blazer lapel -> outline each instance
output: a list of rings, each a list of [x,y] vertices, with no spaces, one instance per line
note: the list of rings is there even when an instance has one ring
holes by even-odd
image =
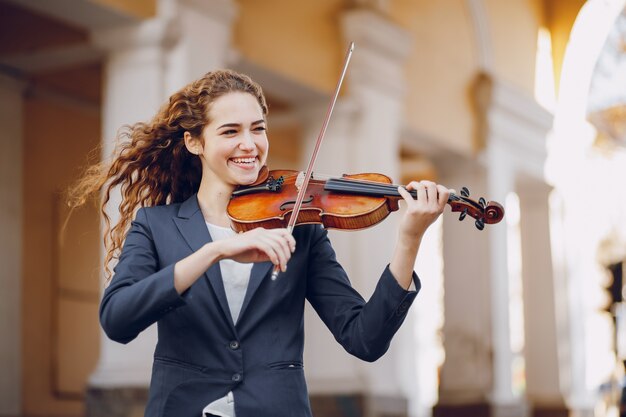
[[[265,262],[255,263],[252,268],[251,273],[250,279],[239,316],[238,322],[240,322],[244,314],[246,309],[250,302],[254,294],[257,290],[264,278],[268,276],[273,266],[273,262]]]
[[[197,195],[195,194],[181,205],[177,217],[172,218],[186,242],[194,252],[201,248],[204,244],[212,242],[212,240],[197,201]],[[220,306],[230,326],[234,329],[234,324],[230,313],[220,270],[219,263],[215,263],[204,273],[217,297]]]

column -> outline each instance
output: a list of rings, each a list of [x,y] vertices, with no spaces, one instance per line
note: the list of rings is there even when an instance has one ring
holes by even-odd
[[[164,99],[164,90],[166,45],[173,37],[171,21],[155,19],[134,26],[98,32],[93,35],[94,42],[107,51],[107,55],[104,73],[104,91],[102,107],[102,131],[103,159],[109,159],[115,147],[117,131],[124,125],[142,121],[147,121],[154,115]],[[96,370],[90,379],[90,387],[95,388],[132,387],[144,387],[148,385],[151,369],[151,355],[156,342],[156,327],[152,326],[141,334],[137,339],[127,345],[118,344],[109,340],[103,332],[99,362]],[[120,217],[117,208],[120,202],[120,195],[114,195],[107,208],[112,224]]]
[[[93,33],[93,41],[107,52],[105,71],[105,90],[103,102],[103,158],[108,158],[113,150],[117,131],[121,126],[151,119],[170,94],[207,72],[223,65],[229,46],[232,21],[235,16],[234,2],[227,0],[201,1],[190,0],[165,0],[160,2],[157,17],[132,26],[112,29]],[[137,339],[126,345],[116,344],[102,334],[100,358],[97,368],[91,377],[88,398],[88,416],[123,416],[132,415],[144,405],[151,374],[152,356],[157,338],[155,325],[142,332]],[[113,223],[118,217],[117,207],[120,202],[120,195],[114,195],[107,208]]]
[[[351,168],[357,172],[378,172],[386,174],[397,183],[400,179],[400,134],[404,115],[403,94],[406,90],[404,80],[404,69],[411,47],[411,36],[380,13],[364,8],[346,12],[342,17],[342,28],[346,42],[355,41],[357,49],[353,57],[347,82],[347,91],[350,98],[359,108],[353,119],[352,148],[348,154],[351,159]],[[413,356],[413,345],[412,320],[408,319],[396,334],[389,350],[383,357],[374,363],[359,363],[365,384],[366,406],[365,415],[374,416],[406,412],[406,400],[412,396],[415,385],[415,371],[405,359]],[[372,294],[381,271],[390,262],[396,239],[400,213],[391,214],[384,222],[372,228],[359,232],[353,239],[353,274],[359,280],[356,284],[366,294]]]
[[[514,287],[518,286],[521,277],[516,266],[519,261],[519,255],[514,250],[516,246],[515,235],[509,236],[513,231],[506,219],[497,226],[489,228],[489,243],[486,248],[489,255],[489,277],[491,316],[493,383],[489,397],[492,409],[492,415],[507,415],[506,409],[517,409],[523,401],[522,394],[514,385],[514,371],[518,361],[522,358],[523,350],[515,352],[513,340],[523,338],[523,327],[515,328],[511,306],[513,300],[511,294]],[[508,156],[513,150],[491,137],[487,152],[487,185],[488,198],[499,202],[508,208],[507,201],[508,193],[515,191],[517,169]]]
[[[305,342],[305,366],[307,381],[314,410],[317,405],[317,398],[335,395],[359,395],[364,389],[364,381],[359,366],[359,360],[347,354],[335,340],[307,302],[305,320],[306,337]],[[358,111],[358,106],[350,100],[342,99],[335,108],[314,168],[314,175],[339,175],[356,172],[351,166],[353,162],[349,156],[355,147],[354,128],[354,119]],[[302,132],[305,142],[303,147],[300,166],[305,169],[322,126],[328,103],[322,102],[303,106],[297,110],[303,127]],[[362,277],[356,274],[355,265],[360,257],[352,248],[362,232],[350,232],[329,230],[329,235],[338,260],[346,270],[353,284],[360,292],[364,292],[360,286]]]
[[[237,6],[235,0],[162,0],[161,14],[174,20],[179,37],[168,53],[167,59],[166,92],[168,96],[179,89],[187,83],[199,78],[207,72],[224,67],[232,52],[231,47],[232,29],[237,13]]]
[[[494,347],[491,318],[494,313],[492,305],[490,236],[493,232],[493,226],[486,225],[483,231],[478,231],[469,217],[462,222],[457,221],[457,215],[445,213],[443,219],[444,297],[444,316],[443,335],[445,358],[440,375],[439,400],[433,411],[433,416],[459,416],[472,412],[486,416],[494,375],[493,351]],[[461,186],[470,189],[470,198],[477,199],[482,196],[488,199],[497,200],[489,194],[485,169],[468,159],[449,157],[437,161],[442,183],[460,192]]]
[[[346,49],[352,40],[356,46],[346,77],[340,101],[332,118],[314,172],[337,174],[367,172],[381,172],[399,182],[399,144],[403,113],[403,68],[410,46],[410,36],[382,15],[371,10],[358,8],[347,12],[341,17]],[[332,388],[333,395],[352,393],[353,405],[362,415],[373,416],[389,413],[406,414],[410,387],[415,387],[415,369],[405,360],[413,354],[411,320],[407,320],[396,336],[387,354],[373,364],[346,359],[346,353],[341,351],[320,326],[307,322],[307,365],[315,370],[308,374],[314,406],[316,394],[331,391],[323,381],[342,379],[344,383]],[[390,261],[396,238],[399,213],[393,213],[384,222],[369,229],[356,232],[331,232],[331,239],[340,261],[348,272],[354,286],[367,298],[373,292],[381,272]],[[319,105],[318,117],[304,119],[304,159],[308,160],[309,155],[323,122],[323,104]],[[315,353],[324,348],[323,358]]]
[[[551,358],[557,356],[556,338],[541,338],[536,335],[556,326],[552,281],[551,255],[547,224],[548,214],[548,192],[532,193],[528,190],[546,190],[542,167],[546,158],[545,138],[551,125],[551,117],[530,98],[503,82],[496,80],[489,106],[484,116],[487,121],[486,148],[480,156],[480,165],[469,159],[451,157],[442,164],[446,184],[457,189],[464,185],[472,191],[470,197],[496,201],[504,205],[507,212],[503,223],[485,226],[483,233],[470,229],[448,217],[444,218],[445,306],[444,343],[446,358],[441,375],[440,400],[434,411],[436,416],[460,415],[471,412],[481,416],[520,415],[525,414],[526,400],[550,385],[550,392],[558,392],[558,366],[542,367],[545,356],[536,355],[539,351]],[[534,297],[540,292],[552,301],[545,305],[537,302]],[[536,372],[540,369],[541,379],[539,383]],[[542,315],[544,322],[538,322],[538,315]]]
[[[3,336],[0,340],[0,365],[3,370],[0,374],[0,415],[19,415],[21,411],[21,330],[22,233],[22,121],[22,92],[23,86],[21,82],[4,76],[0,76],[0,151],[0,231],[0,263],[2,270],[0,277],[0,332]]]
[[[492,271],[494,341],[496,345],[494,352],[494,385],[491,397],[494,414],[504,414],[510,410],[529,408],[533,415],[544,413],[566,414],[560,388],[560,378],[558,364],[556,301],[554,289],[555,279],[552,266],[552,254],[550,242],[549,201],[550,187],[546,185],[544,169],[547,156],[546,139],[552,124],[552,116],[537,104],[535,100],[500,80],[496,80],[488,116],[489,131],[486,163],[489,168],[490,196],[510,205],[510,216],[504,220],[507,227],[493,228],[499,231],[491,243]]]
[[[553,272],[550,232],[549,199],[551,188],[544,183],[529,182],[519,187],[521,236],[522,244],[522,269],[524,298],[529,301],[525,312],[526,324],[526,364],[527,398],[535,412],[541,411],[553,415],[565,415],[567,411],[561,391],[561,381],[558,344],[557,307],[555,292],[555,280],[551,279]]]

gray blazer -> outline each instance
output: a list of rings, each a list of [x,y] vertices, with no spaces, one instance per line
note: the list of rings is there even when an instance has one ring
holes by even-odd
[[[232,323],[218,262],[214,265],[184,293],[179,295],[175,289],[173,279],[174,264],[211,240],[195,195],[182,203],[139,209],[129,231],[111,283],[104,293],[100,308],[101,325],[110,339],[127,344],[152,323],[158,322],[158,342],[155,352],[146,416],[199,417],[204,406],[233,390],[237,417],[311,416],[303,368],[304,324],[304,303],[307,299],[337,340],[349,353],[366,361],[375,361],[386,352],[393,336],[403,321],[418,291],[407,291],[400,286],[386,267],[371,298],[366,302],[352,287],[343,269],[337,261],[325,230],[316,224],[295,227],[296,250],[289,262],[287,271],[274,281],[270,279],[273,264],[266,262],[254,264],[238,323]],[[413,279],[418,290],[421,284],[415,273]]]

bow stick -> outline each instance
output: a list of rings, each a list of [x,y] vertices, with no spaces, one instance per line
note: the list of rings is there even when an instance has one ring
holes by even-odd
[[[344,79],[351,56],[354,49],[354,42],[351,42],[347,51],[342,72],[335,89],[334,94],[328,108],[326,116],[321,130],[307,168],[305,172],[303,181],[298,193],[294,207],[287,227],[288,231],[292,234],[299,214],[309,181],[311,177],[314,165],[331,116],[338,97],[339,92]],[[271,277],[274,281],[278,276],[280,270],[278,266],[275,266]]]

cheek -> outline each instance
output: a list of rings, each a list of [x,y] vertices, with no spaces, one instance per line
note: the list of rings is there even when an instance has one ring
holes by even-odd
[[[264,139],[257,141],[257,147],[263,154],[267,155],[268,150],[269,148],[269,144],[267,138],[264,138]]]
[[[214,151],[213,154],[215,158],[221,159],[228,158],[235,150],[236,146],[234,143],[230,142],[224,142],[214,147]]]

